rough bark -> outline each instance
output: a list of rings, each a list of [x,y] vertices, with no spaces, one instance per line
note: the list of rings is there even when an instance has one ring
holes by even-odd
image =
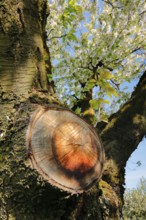
[[[0,91],[0,169],[0,219],[5,220],[17,220],[21,219],[26,220],[62,220],[72,220],[77,219],[81,220],[92,219],[103,220],[108,219],[119,219],[123,217],[121,212],[123,200],[124,169],[127,160],[142,139],[146,132],[146,74],[145,72],[130,100],[115,114],[110,117],[108,124],[100,123],[97,127],[104,145],[106,158],[105,169],[102,180],[98,183],[89,191],[80,195],[70,195],[51,186],[39,176],[37,172],[30,168],[27,158],[29,153],[26,154],[25,137],[28,124],[31,113],[35,110],[38,105],[51,104],[55,103],[60,104],[53,94],[53,82],[48,82],[47,78],[47,74],[51,74],[51,68],[49,52],[46,46],[45,39],[45,25],[48,11],[46,0],[20,0],[19,2],[15,0],[4,0],[0,2],[0,82],[1,86]]]
[[[19,94],[27,95],[29,90],[33,87],[38,89],[39,88],[45,90],[50,89],[51,93],[53,89],[51,84],[48,88],[46,70],[51,74],[51,67],[48,50],[46,46],[45,37],[45,25],[47,17],[49,10],[46,1],[19,1],[5,0],[0,3],[0,62],[1,86],[7,91],[12,91]]]

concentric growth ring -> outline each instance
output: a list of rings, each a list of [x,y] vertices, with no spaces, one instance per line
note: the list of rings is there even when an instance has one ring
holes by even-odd
[[[27,143],[28,147],[31,152],[30,160],[33,166],[49,183],[62,189],[74,193],[80,193],[90,188],[101,176],[104,160],[104,154],[102,145],[96,132],[92,126],[91,126],[82,119],[69,110],[58,107],[39,107],[34,113],[32,117],[28,128],[27,135]]]

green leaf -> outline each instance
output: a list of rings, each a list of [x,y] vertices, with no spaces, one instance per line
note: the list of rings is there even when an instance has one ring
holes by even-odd
[[[119,1],[113,1],[113,8],[106,3],[100,13],[96,13],[100,10],[100,5],[95,1],[88,5],[86,1],[69,0],[67,1],[51,1],[50,14],[47,27],[47,31],[49,35],[48,39],[53,39],[48,42],[50,50],[52,66],[55,66],[52,70],[53,75],[56,80],[56,93],[60,96],[62,100],[68,100],[69,104],[73,105],[75,101],[70,94],[76,94],[79,99],[85,99],[87,92],[92,92],[94,97],[98,92],[98,97],[109,97],[97,100],[101,106],[99,118],[102,116],[103,111],[112,113],[116,109],[130,97],[126,96],[127,90],[123,86],[119,86],[119,89],[115,86],[122,85],[126,82],[130,83],[133,80],[140,76],[144,69],[144,52],[146,47],[145,38],[145,15],[139,16],[140,13],[145,6],[145,1],[138,0],[134,0],[134,4],[129,3],[131,1],[123,0],[124,4]],[[95,74],[94,69],[98,70],[97,81],[91,80],[92,74]],[[90,70],[80,69],[80,65],[87,67],[89,64]],[[109,104],[109,100],[111,103],[111,109],[106,110],[106,104]],[[71,75],[74,71],[76,72],[75,76],[69,79],[67,75]],[[86,83],[85,87],[79,87],[80,82]],[[133,16],[129,19],[128,18],[130,10]],[[105,65],[98,65],[100,60]],[[141,52],[136,50],[141,47]],[[119,98],[114,99],[115,96],[119,96]],[[109,71],[110,67],[113,71]],[[97,86],[97,90],[93,89]],[[69,89],[63,89],[67,87]],[[97,65],[98,69],[95,68]],[[113,83],[110,82],[111,79]],[[114,87],[114,82],[116,83]]]
[[[89,103],[90,104],[91,108],[96,109],[98,109],[99,108],[99,104],[98,100],[90,100]]]
[[[78,14],[82,14],[82,7],[78,5],[76,6],[76,10]]]
[[[101,80],[103,81],[99,81],[99,84],[104,91],[106,92],[107,96],[111,98],[113,95],[117,97],[118,95],[118,94],[115,88],[112,87],[108,82],[109,81],[105,81]]]
[[[112,87],[108,87],[106,90],[106,93],[111,99],[112,95],[113,95],[117,97],[118,95],[117,91],[113,88]]]
[[[68,4],[71,6],[74,6],[76,4],[76,0],[68,0]]]
[[[53,75],[51,74],[47,74],[48,81],[51,82],[53,81]]]
[[[100,119],[101,121],[108,122],[108,116],[105,114],[103,114]]]
[[[109,80],[115,77],[114,76],[110,71],[109,71],[105,69],[102,69],[100,72],[100,77],[103,77],[101,78],[105,80]]]
[[[85,89],[85,91],[88,91],[92,89],[97,83],[98,82],[94,79],[89,79],[91,80],[87,81]]]
[[[105,104],[110,104],[110,101],[108,100],[104,100],[106,99],[99,98],[98,101],[101,105],[102,103]]]
[[[75,111],[76,114],[80,115],[81,113],[81,108],[77,107]]]
[[[73,32],[74,31],[70,31],[67,36],[68,40],[77,42],[78,40],[76,36]]]

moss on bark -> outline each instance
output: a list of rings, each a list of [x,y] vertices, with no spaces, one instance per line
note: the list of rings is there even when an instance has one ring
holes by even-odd
[[[31,113],[35,110],[38,105],[60,104],[53,94],[53,82],[47,82],[47,73],[51,73],[50,55],[45,43],[45,25],[48,12],[47,4],[47,0],[23,0],[19,1],[13,0],[0,1],[0,83],[2,87],[0,90],[0,178],[0,218],[3,220],[52,220],[63,220],[67,219],[72,220],[77,219],[81,220],[92,219],[103,220],[108,219],[120,219],[122,215],[121,213],[122,203],[124,176],[124,168],[126,161],[131,153],[136,147],[146,132],[145,130],[146,106],[146,89],[145,85],[146,75],[142,78],[138,87],[131,99],[119,112],[111,117],[108,124],[104,124],[100,130],[101,136],[105,149],[106,157],[106,161],[104,173],[102,180],[89,191],[81,195],[70,195],[51,186],[39,176],[37,172],[30,168],[27,158],[29,155],[26,150],[25,141],[25,135]]]

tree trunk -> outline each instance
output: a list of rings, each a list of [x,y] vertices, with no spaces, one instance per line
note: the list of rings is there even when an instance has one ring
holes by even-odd
[[[51,67],[48,50],[46,46],[45,37],[45,26],[47,17],[47,13],[49,13],[49,10],[45,1],[18,1],[9,1],[5,0],[0,2],[0,51],[1,49],[0,60],[1,65],[0,67],[1,81],[1,85],[6,92],[12,91],[19,95],[22,94],[26,96],[28,92],[32,87],[46,90],[48,89],[52,90],[51,85],[49,88],[47,83],[46,74],[46,69],[50,74]]]
[[[27,158],[29,155],[26,151],[25,136],[31,113],[36,109],[38,105],[55,104],[60,104],[54,94],[53,83],[47,80],[47,74],[51,74],[50,56],[45,41],[45,26],[48,12],[47,0],[20,0],[19,2],[15,0],[2,0],[0,3],[0,113],[0,188],[0,219],[5,220],[58,220],[95,219],[99,220],[112,219],[122,219],[123,192],[124,176],[124,169],[126,162],[131,154],[136,148],[138,144],[146,133],[146,72],[143,76],[129,102],[124,105],[119,112],[110,117],[108,124],[100,123],[96,126],[99,132],[105,148],[106,162],[102,180],[98,183],[90,190],[80,195],[70,195],[51,186],[45,181],[41,177],[37,172],[30,168]]]

